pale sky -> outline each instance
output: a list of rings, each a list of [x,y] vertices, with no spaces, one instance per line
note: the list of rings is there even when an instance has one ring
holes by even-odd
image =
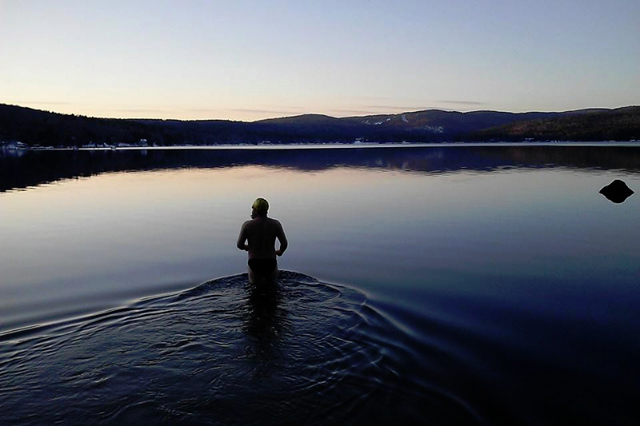
[[[368,0],[313,1],[297,0],[244,1],[164,0],[0,0],[0,102],[59,112],[101,117],[253,120],[310,113],[344,116],[404,112],[435,108],[448,110],[561,111],[584,108],[640,105],[640,0]]]

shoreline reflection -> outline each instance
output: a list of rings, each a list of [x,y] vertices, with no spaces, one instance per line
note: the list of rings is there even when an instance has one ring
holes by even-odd
[[[339,168],[363,168],[387,171],[404,171],[431,174],[455,173],[461,171],[498,172],[512,168],[569,168],[603,170],[622,170],[632,173],[640,173],[640,147],[578,146],[507,146],[473,146],[318,149],[311,150],[297,149],[255,149],[249,150],[235,149],[221,150],[173,149],[104,151],[29,151],[21,156],[11,156],[0,151],[0,192],[46,184],[60,180],[94,176],[105,173],[194,168],[227,168],[250,165],[290,169],[306,172],[315,172]]]

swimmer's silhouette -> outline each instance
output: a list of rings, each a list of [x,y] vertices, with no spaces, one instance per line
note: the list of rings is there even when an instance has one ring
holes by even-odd
[[[615,180],[608,185],[602,188],[599,192],[603,195],[609,200],[615,203],[621,203],[623,202],[634,193],[623,181],[619,180]]]
[[[275,256],[281,256],[289,245],[282,226],[278,220],[266,217],[270,204],[263,198],[257,198],[252,206],[251,220],[243,222],[236,246],[241,250],[248,251],[248,271],[249,281],[254,284],[261,283],[275,282],[278,276],[277,260]],[[280,245],[279,249],[275,250],[275,242],[277,238]]]

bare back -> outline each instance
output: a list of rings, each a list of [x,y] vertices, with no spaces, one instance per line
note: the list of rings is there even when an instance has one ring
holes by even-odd
[[[242,226],[238,241],[238,247],[244,246],[244,242],[247,241],[248,255],[248,259],[275,259],[277,254],[279,255],[286,249],[287,241],[282,227],[279,221],[265,216],[259,216],[251,220],[245,222]],[[280,248],[277,253],[275,247],[275,243],[276,237],[280,243]]]

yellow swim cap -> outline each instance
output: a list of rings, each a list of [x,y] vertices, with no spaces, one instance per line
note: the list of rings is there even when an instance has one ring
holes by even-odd
[[[253,210],[254,208],[258,213],[262,214],[266,214],[269,208],[269,203],[263,198],[257,198],[254,202],[252,206]]]

